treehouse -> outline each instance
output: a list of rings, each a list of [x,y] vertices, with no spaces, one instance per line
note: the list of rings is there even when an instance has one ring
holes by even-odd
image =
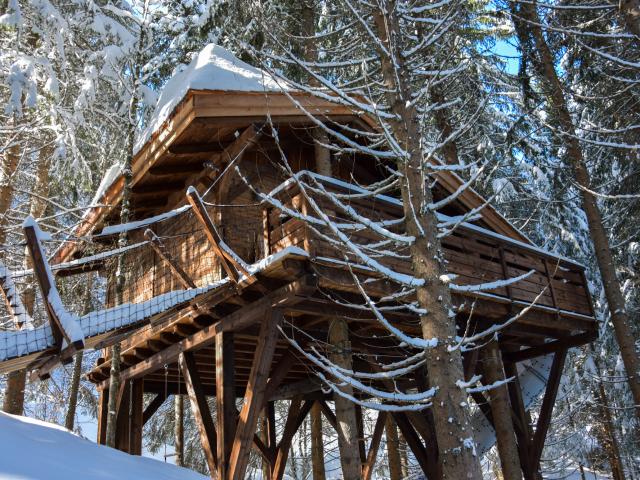
[[[98,440],[105,443],[111,344],[120,343],[121,381],[118,406],[117,447],[140,455],[143,425],[170,395],[188,395],[212,478],[243,478],[252,451],[267,463],[272,480],[282,479],[292,438],[314,404],[319,404],[329,424],[340,427],[331,405],[336,395],[325,390],[316,365],[302,352],[312,347],[322,349],[338,342],[350,352],[348,362],[357,371],[375,373],[377,355],[396,362],[407,358],[408,351],[366,305],[363,294],[385,308],[386,318],[407,335],[422,336],[418,315],[400,306],[393,280],[384,271],[411,275],[411,263],[405,247],[396,244],[393,254],[369,259],[356,251],[384,242],[384,235],[355,219],[365,219],[403,235],[403,205],[396,190],[375,194],[361,188],[384,177],[384,163],[365,154],[339,150],[321,159],[315,138],[319,120],[356,141],[357,132],[376,131],[372,119],[350,107],[294,90],[215,47],[207,47],[187,70],[170,81],[161,96],[159,109],[133,158],[128,223],[120,223],[125,180],[117,170],[106,176],[92,208],[76,231],[76,238],[91,240],[65,243],[55,254],[51,271],[59,277],[97,271],[106,283],[105,310],[80,317],[86,346],[105,349],[99,362],[87,375],[101,393]],[[525,479],[535,478],[567,350],[595,339],[596,325],[583,266],[538,248],[471,189],[466,189],[438,212],[439,222],[452,228],[441,240],[448,269],[456,278],[451,290],[459,330],[470,335],[501,324],[498,344],[506,376],[515,378],[508,386],[512,418]],[[391,415],[429,479],[440,477],[432,420],[426,409],[423,413],[381,410],[369,443],[358,420],[357,454],[364,479],[371,476],[386,416]],[[495,442],[492,426],[498,412],[481,391],[474,391],[477,413],[474,423],[483,452]],[[51,348],[9,359],[4,366],[37,368],[44,374],[63,350]],[[439,169],[430,181],[435,201],[455,193],[465,182],[449,171]],[[423,391],[428,373],[422,367],[394,380],[405,391]],[[479,348],[464,352],[465,378],[481,372]],[[291,399],[284,427],[276,434],[273,401]],[[542,410],[532,430],[526,409],[544,391]],[[342,319],[347,328],[338,339],[329,329],[334,319]],[[385,391],[389,381],[371,374],[368,384]],[[265,414],[267,435],[257,436],[258,419]],[[212,415],[206,400],[216,397],[216,415]],[[364,405],[369,399],[366,393],[353,393]],[[337,223],[348,239],[330,227]],[[243,399],[241,410],[236,410],[236,399]],[[361,406],[352,405],[357,420]],[[127,246],[117,243],[126,234]]]

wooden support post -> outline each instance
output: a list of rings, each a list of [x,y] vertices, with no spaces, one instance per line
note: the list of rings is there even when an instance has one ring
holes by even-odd
[[[217,438],[218,479],[226,479],[231,452],[236,431],[236,419],[237,415],[235,387],[234,344],[234,332],[220,332],[215,337],[215,370],[216,392],[217,428],[218,440]]]
[[[540,461],[548,428],[550,424],[553,410],[558,391],[567,353],[566,349],[555,354],[553,360],[547,383],[542,405],[540,410],[540,414],[537,422],[532,444],[532,466],[537,475],[540,471]]]
[[[536,480],[531,458],[531,446],[532,436],[530,424],[529,424],[522,397],[522,392],[519,381],[515,363],[507,362],[504,366],[506,376],[515,378],[508,384],[508,388],[511,405],[520,424],[521,429],[516,429],[517,443],[521,468],[523,472],[525,480]]]
[[[312,466],[312,476],[313,480],[326,480],[323,437],[322,428],[322,406],[316,401],[313,405],[310,413],[311,427],[311,444]]]
[[[24,233],[26,240],[27,247],[33,268],[34,273],[42,295],[50,322],[52,333],[57,345],[61,347],[63,338],[67,343],[66,353],[66,358],[72,359],[74,353],[84,348],[84,339],[72,339],[64,327],[55,307],[50,300],[50,295],[55,289],[49,267],[46,262],[46,259],[36,231],[38,227],[33,221],[32,224],[27,223],[24,227]]]
[[[236,284],[239,279],[239,273],[250,275],[236,259],[221,246],[223,242],[206,210],[201,198],[195,189],[191,188],[187,192],[187,198],[192,207],[193,211],[195,215],[202,225],[211,246],[227,274]]]
[[[319,400],[318,403],[320,404],[322,412],[326,419],[336,432],[338,431],[337,419],[335,415],[327,403],[323,400]]]
[[[434,471],[434,467],[429,461],[425,448],[413,427],[404,413],[400,412],[394,412],[392,415],[407,444],[413,453],[421,468],[429,480],[436,478],[436,472]]]
[[[385,429],[387,448],[389,472],[389,480],[401,480],[402,476],[402,470],[398,432],[392,415],[387,415]]]
[[[313,401],[305,401],[303,405],[301,397],[296,397],[291,402],[289,409],[287,418],[281,440],[278,445],[276,458],[272,472],[271,480],[282,480],[284,473],[289,451],[293,437],[311,409]]]
[[[116,423],[116,435],[115,448],[124,452],[129,452],[130,424],[131,391],[130,382],[125,382],[121,387],[120,401],[118,403]]]
[[[361,465],[359,453],[356,411],[354,403],[342,396],[334,393],[334,399],[338,430],[338,440],[342,470],[344,480],[359,480],[361,476]],[[330,356],[331,361],[338,366],[348,370],[352,370],[352,358],[348,327],[346,321],[340,317],[332,321],[329,327],[328,340],[333,347]],[[349,385],[340,387],[342,391],[348,395],[353,395],[353,388]]]
[[[361,468],[366,463],[367,459],[366,447],[365,443],[364,432],[363,413],[362,409],[360,405],[356,404],[355,406],[356,420],[358,448],[359,458],[360,456]]]
[[[196,366],[195,360],[191,352],[184,352],[180,354],[179,363],[187,389],[194,417],[199,433],[203,449],[212,479],[217,477],[217,460],[216,455],[217,449],[215,428]]]
[[[380,411],[377,417],[366,460],[364,464],[362,476],[363,480],[370,480],[372,475],[375,464],[382,435],[384,431],[387,414],[385,411]]]
[[[171,255],[164,244],[156,234],[151,229],[147,229],[144,234],[152,248],[160,258],[162,260],[167,264],[176,278],[185,289],[193,288],[197,287],[194,282],[179,264]]]
[[[513,422],[511,416],[511,407],[509,403],[508,393],[506,385],[502,385],[489,390],[490,405],[500,461],[504,480],[522,480],[522,473],[520,465]],[[485,383],[489,384],[504,381],[505,377],[500,351],[497,341],[491,341],[483,351],[483,368]]]
[[[143,396],[144,392],[143,387],[143,379],[136,379],[131,382],[130,418],[129,439],[129,445],[128,450],[131,455],[142,455],[143,407]]]
[[[109,389],[103,389],[99,391],[98,409],[97,416],[98,420],[97,437],[97,443],[101,445],[106,445],[106,429],[108,413],[108,407]]]
[[[245,399],[239,418],[229,464],[228,474],[226,478],[236,480],[243,480],[248,463],[250,450],[260,412],[264,406],[266,387],[278,336],[278,326],[282,320],[283,314],[282,310],[277,308],[268,310],[260,328],[259,339],[247,385]]]

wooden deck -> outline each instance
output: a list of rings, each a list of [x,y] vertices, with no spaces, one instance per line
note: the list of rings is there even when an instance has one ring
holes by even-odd
[[[253,353],[258,345],[259,314],[268,306],[281,306],[290,328],[307,334],[321,342],[326,340],[329,319],[336,316],[346,317],[354,334],[354,347],[364,355],[385,351],[386,355],[400,359],[407,353],[365,307],[352,274],[363,280],[368,296],[378,299],[395,292],[397,287],[340,247],[331,244],[326,228],[308,225],[298,214],[313,214],[294,182],[277,190],[286,212],[272,206],[263,205],[263,256],[273,255],[284,250],[308,252],[288,254],[237,290],[228,286],[197,302],[197,307],[187,306],[169,318],[146,327],[125,339],[123,345],[124,379],[144,378],[145,391],[158,392],[182,388],[177,360],[180,351],[192,350],[201,369],[202,385],[212,393],[215,389],[215,350],[212,345],[216,331],[235,331],[234,344],[237,365],[236,390],[244,391]],[[459,325],[464,328],[469,320],[471,333],[505,321],[524,309],[528,312],[501,332],[501,346],[507,359],[519,361],[588,342],[595,337],[596,330],[583,269],[580,265],[518,241],[512,240],[475,225],[464,223],[442,240],[449,271],[457,275],[455,283],[461,285],[485,284],[533,272],[530,276],[512,285],[483,292],[452,290]],[[280,387],[296,392],[294,386],[304,381],[317,386],[310,363],[294,353],[285,338],[279,338],[274,365],[282,358],[295,358]],[[401,218],[401,207],[396,199],[378,196],[373,200],[351,200],[350,207],[370,216],[374,210],[382,221]],[[405,311],[388,315],[396,326],[413,335],[421,335],[418,317]],[[108,387],[109,358],[105,358],[88,376],[102,388]],[[362,246],[381,240],[369,230],[353,227],[351,241]],[[340,223],[354,222],[321,198],[316,198],[317,205]],[[380,260],[383,264],[400,272],[411,273],[408,259]],[[177,283],[164,281],[152,289],[156,294],[175,288]],[[188,260],[182,264],[189,274],[198,274]],[[345,193],[342,185],[329,183],[325,186]],[[205,235],[199,234],[189,238],[206,242]],[[372,367],[362,363],[359,367],[367,371]],[[397,223],[397,231],[402,232],[402,223]],[[201,278],[194,277],[195,284],[201,284]],[[404,255],[401,249],[394,253]]]

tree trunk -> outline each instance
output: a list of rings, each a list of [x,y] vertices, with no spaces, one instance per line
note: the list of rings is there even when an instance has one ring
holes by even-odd
[[[83,351],[81,350],[76,353],[74,361],[74,366],[71,381],[67,410],[65,418],[65,426],[67,429],[72,431],[74,428],[75,416],[76,412],[80,380],[82,371]]]
[[[511,408],[506,385],[493,388],[489,391],[490,403],[499,456],[504,480],[522,480],[522,474],[516,442],[516,437],[511,412]],[[489,384],[505,380],[505,376],[500,351],[496,341],[492,341],[485,348],[483,361],[485,384]]]
[[[415,108],[410,104],[411,92],[404,80],[401,49],[390,40],[401,37],[397,22],[395,6],[390,1],[387,10],[374,13],[377,32],[382,42],[394,56],[393,62],[385,53],[381,53],[382,71],[391,110],[399,120],[389,122],[395,139],[407,152],[407,156],[398,161],[398,169],[403,175],[401,187],[407,234],[416,237],[411,249],[413,274],[425,283],[416,289],[419,306],[429,313],[420,317],[424,339],[438,339],[438,346],[426,351],[425,359],[430,385],[438,388],[432,405],[435,431],[444,478],[469,479],[481,479],[482,475],[479,461],[474,452],[472,428],[467,407],[467,396],[465,390],[456,385],[456,381],[464,379],[462,359],[459,348],[448,351],[456,336],[455,318],[450,318],[448,313],[452,304],[448,285],[440,279],[445,272],[435,213],[426,208],[433,200],[428,184],[420,146],[420,135]]]
[[[640,41],[640,0],[619,0],[619,10],[621,15],[628,30],[637,37],[636,41]]]
[[[47,205],[44,199],[49,193],[49,158],[53,149],[48,145],[40,149],[36,174],[36,181],[32,191],[39,196],[32,195],[30,199],[30,215],[36,219],[44,215]],[[11,372],[8,376],[3,407],[4,412],[22,416],[24,412],[24,398],[26,382],[26,369]],[[13,188],[10,177],[3,184],[0,194],[0,244],[6,242],[5,225],[6,219],[5,215],[9,208],[13,197]],[[6,167],[5,173],[15,174],[19,158],[19,149],[12,147],[7,154],[8,165]],[[24,305],[28,315],[33,316],[35,304],[35,293],[31,287],[24,292]],[[29,267],[26,260],[29,256],[25,254],[25,269]],[[22,327],[16,324],[17,329]]]
[[[315,402],[310,412],[311,430],[311,443],[312,465],[312,476],[313,480],[325,480],[326,476],[325,472],[324,457],[324,451],[322,425],[322,414],[320,404]]]
[[[115,448],[117,421],[117,413],[116,409],[120,386],[120,353],[121,349],[120,344],[116,344],[111,347],[111,363],[109,387],[108,412],[106,431],[106,445]],[[127,134],[127,154],[123,169],[124,182],[122,196],[120,216],[120,223],[127,223],[130,218],[130,208],[131,186],[133,174],[132,167],[136,124],[129,124]],[[124,255],[118,256],[115,292],[117,306],[123,304],[126,277]],[[130,101],[128,120],[135,121],[137,110],[137,98],[133,94]],[[128,235],[124,230],[120,235],[118,243],[119,247],[126,247]],[[138,79],[137,68],[133,77]],[[134,80],[134,89],[138,81]],[[141,38],[139,44],[143,43]]]
[[[334,393],[335,412],[336,416],[338,440],[342,470],[344,480],[359,480],[361,475],[361,468],[358,441],[358,432],[356,418],[355,405],[349,400],[338,394]],[[348,370],[352,370],[352,363],[351,348],[347,323],[344,319],[336,319],[331,322],[328,335],[329,342],[333,347],[329,358],[333,363]],[[340,386],[340,390],[349,395],[353,395],[353,388],[348,385]]]
[[[65,427],[69,430],[73,430],[80,382],[82,372],[83,352],[82,350],[76,353],[74,361],[74,366],[70,388],[67,411],[65,419]],[[87,278],[85,288],[83,309],[81,313],[86,314],[90,311],[92,303],[93,277],[93,273],[89,272]]]
[[[595,392],[599,405],[600,417],[599,421],[603,428],[604,434],[603,445],[604,449],[607,453],[611,469],[613,480],[625,480],[624,470],[621,459],[620,451],[617,439],[615,435],[615,429],[610,410],[608,395],[606,393],[602,380],[602,374],[599,362],[592,350],[592,356],[596,370],[597,378],[596,377],[597,387]]]
[[[532,39],[533,62],[535,71],[545,88],[545,92],[554,112],[560,132],[559,136],[566,148],[566,158],[571,166],[575,183],[590,190],[590,174],[585,164],[583,154],[564,95],[563,86],[555,70],[555,62],[540,26],[540,20],[534,4],[511,2],[510,6],[512,14],[512,20],[517,30],[519,39]],[[629,319],[617,276],[613,257],[606,232],[595,196],[587,191],[580,189],[583,210],[587,218],[588,226],[611,315],[611,319],[627,375],[635,406],[636,416],[640,422],[640,360],[635,349],[635,340],[630,328]]]
[[[18,166],[20,155],[19,144],[15,143],[6,149],[0,172],[0,244],[6,244],[6,237],[7,215],[12,203],[14,190],[12,182]],[[24,391],[26,380],[26,372],[23,370],[8,373],[7,380],[6,389],[3,402],[3,411],[7,413],[18,415],[22,415],[24,406]],[[17,138],[13,140],[17,143]]]
[[[389,475],[389,480],[399,480],[403,477],[402,470],[399,441],[397,428],[394,422],[392,415],[387,415],[385,426],[385,432],[386,436],[388,457]]]
[[[174,432],[175,465],[179,466],[184,466],[184,396],[181,394],[176,394],[174,401],[174,421],[175,423]]]

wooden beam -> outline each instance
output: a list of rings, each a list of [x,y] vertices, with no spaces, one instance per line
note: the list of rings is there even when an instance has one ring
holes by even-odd
[[[204,452],[210,472],[217,472],[217,462],[216,453],[217,449],[216,440],[216,432],[215,428],[197,369],[192,352],[184,352],[180,354],[179,363],[187,389],[188,394]]]
[[[143,415],[143,426],[148,421],[164,402],[166,400],[166,396],[162,393],[158,393],[153,399],[147,406],[144,410]]]
[[[314,402],[312,401],[306,401],[302,405],[302,397],[296,397],[291,402],[288,412],[287,418],[281,440],[277,448],[277,453],[272,472],[271,480],[282,480],[284,473],[289,451],[293,437],[309,412]]]
[[[263,129],[263,125],[251,124],[228,146],[223,151],[218,154],[214,155],[211,161],[215,164],[227,164],[233,161],[254,145],[255,145],[262,135]]]
[[[511,362],[504,362],[505,376],[514,378],[515,379],[507,384],[511,406],[520,424],[521,428],[516,430],[516,434],[518,445],[518,449],[521,468],[523,472],[525,480],[536,480],[532,468],[531,454],[532,452],[531,444],[532,440],[531,428],[527,418],[523,400],[521,387],[519,382],[516,364]]]
[[[362,476],[363,480],[370,480],[373,472],[382,435],[384,431],[386,419],[387,419],[387,412],[383,411],[379,411],[368,451],[366,460],[363,466],[363,471]]]
[[[436,477],[433,467],[430,463],[424,446],[413,427],[404,413],[400,412],[393,412],[392,414],[396,423],[402,434],[407,444],[412,451],[422,470],[430,480]]]
[[[103,389],[99,391],[98,407],[97,416],[98,423],[97,430],[97,438],[96,440],[99,445],[106,445],[106,429],[108,414],[108,405],[109,389]]]
[[[490,405],[492,422],[496,437],[496,442],[504,480],[522,480],[522,474],[517,447],[516,435],[509,402],[507,386],[503,384],[489,390]],[[497,341],[490,341],[483,350],[483,365],[484,383],[488,385],[504,382],[505,378],[503,365],[499,347]]]
[[[218,479],[226,479],[234,439],[236,431],[236,420],[237,416],[235,384],[234,345],[234,339],[233,332],[225,332],[215,335],[215,371],[216,391],[217,437]]]
[[[311,276],[305,276],[286,285],[266,295],[260,299],[232,313],[210,326],[206,327],[176,343],[165,347],[150,357],[122,371],[120,379],[124,380],[139,377],[158,369],[164,365],[174,362],[181,352],[196,349],[209,345],[215,341],[215,335],[222,332],[239,331],[255,323],[266,310],[272,307],[284,307],[302,301],[316,289],[316,278]],[[108,378],[99,384],[101,388],[106,388],[108,384]]]
[[[143,416],[143,396],[144,392],[143,385],[143,379],[136,379],[131,382],[131,405],[129,441],[129,446],[128,450],[131,455],[141,455],[142,453]]]
[[[328,404],[323,400],[319,400],[318,402],[321,408],[321,410],[326,419],[337,433],[337,421],[336,417],[334,413],[330,408]]]
[[[258,419],[265,402],[265,394],[268,377],[278,337],[278,325],[282,322],[283,314],[282,309],[270,309],[265,315],[261,326],[259,338],[262,340],[258,343],[247,385],[245,400],[239,418],[229,464],[228,479],[240,480],[244,478],[249,459],[249,454],[252,440],[255,434]]]
[[[130,433],[130,425],[129,421],[130,417],[131,395],[131,387],[130,382],[122,382],[120,391],[119,400],[117,403],[116,428],[116,433],[115,448],[121,451],[129,453],[130,441],[129,443]]]
[[[592,332],[587,332],[575,335],[558,340],[546,343],[542,345],[528,348],[518,351],[508,352],[504,354],[505,359],[514,362],[518,362],[549,354],[550,353],[557,353],[571,348],[589,343],[597,338],[597,332]]]
[[[52,281],[49,268],[36,231],[37,225],[27,224],[23,228],[29,254],[33,268],[33,271],[40,289],[45,305],[53,336],[57,345],[61,347],[63,337],[69,346],[73,346],[73,352],[69,354],[71,358],[75,352],[84,348],[84,340],[81,339],[73,341],[65,330],[63,324],[49,298],[50,292],[56,288]]]
[[[221,246],[222,240],[216,229],[214,224],[208,214],[200,196],[194,188],[189,187],[186,195],[196,217],[202,225],[206,235],[213,250],[228,276],[234,283],[238,282],[241,273],[245,275],[250,275],[239,262]]]
[[[149,173],[154,176],[160,176],[182,174],[182,175],[187,174],[200,173],[205,167],[202,162],[198,163],[189,163],[185,164],[183,161],[177,164],[161,164],[154,166],[150,168]]]
[[[561,350],[554,355],[540,412],[537,422],[532,444],[532,465],[536,472],[540,472],[540,460],[549,425],[550,425],[552,414],[559,387],[567,353],[567,350]]]
[[[173,258],[162,241],[160,239],[151,229],[146,229],[144,235],[150,243],[149,243],[158,256],[170,267],[170,269],[176,278],[181,284],[183,288],[187,289],[192,288],[197,288],[194,282],[179,264]]]

